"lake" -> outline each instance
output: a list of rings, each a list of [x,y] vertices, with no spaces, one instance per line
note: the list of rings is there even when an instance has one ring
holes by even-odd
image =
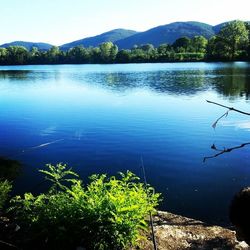
[[[89,175],[95,173],[115,174],[120,171],[130,170],[142,178],[141,158],[144,164],[148,181],[157,191],[162,193],[163,200],[160,209],[222,225],[228,225],[228,207],[234,194],[243,187],[250,185],[250,144],[213,158],[221,150],[239,146],[250,141],[250,117],[231,111],[227,117],[222,118],[214,130],[211,125],[227,110],[218,106],[207,103],[206,99],[246,111],[250,113],[250,63],[237,62],[235,63],[176,63],[154,64],[96,65],[10,66],[0,66],[0,155],[20,161],[22,165],[21,173],[14,182],[14,194],[20,194],[26,191],[38,192],[46,190],[47,184],[42,182],[44,177],[37,170],[43,168],[46,163],[66,163],[79,173],[86,183]]]

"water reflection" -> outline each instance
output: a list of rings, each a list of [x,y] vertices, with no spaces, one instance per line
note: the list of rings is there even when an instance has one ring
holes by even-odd
[[[217,75],[213,84],[217,92],[223,95],[232,99],[234,99],[238,97],[244,97],[248,100],[249,99],[250,89],[250,73],[249,68],[242,68],[232,67],[230,68],[226,68],[222,70],[218,70],[215,75]]]
[[[113,73],[107,72],[80,74],[80,73],[69,76],[70,78],[82,83],[85,82],[97,85],[110,90],[115,91],[122,92],[127,91],[138,88],[148,88],[154,92],[165,93],[169,93],[179,95],[192,95],[200,91],[206,90],[209,86],[205,84],[206,79],[204,76],[204,70],[198,70],[196,71],[167,71],[137,72],[115,72]]]
[[[26,80],[30,77],[29,76],[32,71],[30,70],[0,70],[0,79],[9,79],[22,80]]]
[[[109,70],[104,71],[98,70],[94,71],[90,71],[84,68],[84,66],[77,71],[73,71],[54,68],[54,69],[49,68],[45,70],[26,70],[0,70],[0,79],[6,79],[18,81],[29,82],[33,84],[38,81],[54,80],[56,82],[66,78],[70,81],[78,82],[80,84],[85,84],[117,92],[124,92],[139,88],[147,88],[154,92],[178,95],[192,95],[212,89],[225,97],[232,99],[244,97],[248,100],[250,95],[250,67],[248,64],[241,67],[238,65],[232,64],[228,65],[226,64],[227,67],[215,67],[209,68],[199,67],[184,69],[183,70],[170,68],[156,70],[136,71],[124,71],[119,68],[119,70]]]
[[[0,80],[8,80],[12,82],[16,81],[20,81],[25,83],[28,82],[32,83],[40,81],[53,80],[57,81],[60,80],[61,72],[59,71],[51,71],[53,72],[45,71],[25,70],[17,70],[13,69],[15,70],[0,70]]]

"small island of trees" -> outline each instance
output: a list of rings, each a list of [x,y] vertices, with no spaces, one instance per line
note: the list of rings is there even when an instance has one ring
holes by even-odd
[[[238,61],[236,60],[246,61],[250,61],[250,23],[237,20],[228,23],[222,27],[219,33],[209,39],[202,36],[196,36],[192,38],[184,37],[179,38],[172,44],[162,44],[156,48],[152,44],[136,45],[132,48],[119,50],[118,46],[109,41],[101,44],[97,47],[90,47],[86,48],[82,46],[73,47],[66,51],[60,50],[60,48],[55,46],[45,52],[34,47],[29,51],[24,46],[11,46],[7,48],[0,48],[0,65],[16,65],[39,64],[71,64],[128,63],[166,62],[199,61]]]

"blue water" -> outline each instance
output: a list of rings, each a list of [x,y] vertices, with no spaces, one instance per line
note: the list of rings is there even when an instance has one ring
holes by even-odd
[[[18,194],[27,191],[37,192],[43,191],[48,187],[42,182],[43,177],[37,170],[43,168],[46,163],[68,163],[87,183],[87,176],[93,173],[102,173],[115,174],[120,171],[130,170],[142,177],[140,164],[143,157],[148,182],[155,187],[157,192],[161,192],[164,199],[160,206],[161,209],[203,220],[210,223],[228,224],[228,207],[233,196],[240,188],[250,185],[250,164],[249,159],[250,145],[232,151],[207,160],[203,162],[204,157],[213,155],[219,152],[210,148],[214,144],[220,149],[234,147],[250,141],[250,117],[233,112],[229,113],[228,117],[220,120],[215,131],[211,126],[215,120],[225,112],[223,108],[207,103],[207,99],[250,112],[249,96],[250,92],[250,63],[192,63],[105,65],[65,65],[43,66],[0,66],[0,155],[21,161],[23,170],[14,183],[14,192]],[[48,146],[36,147],[51,142]]]

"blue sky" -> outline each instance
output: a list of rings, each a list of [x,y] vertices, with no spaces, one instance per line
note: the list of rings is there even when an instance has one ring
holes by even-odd
[[[145,0],[0,0],[1,4],[0,25],[1,23],[0,44],[17,40],[37,42],[46,42],[57,45],[95,35],[117,28],[123,28],[143,31],[156,26],[178,21],[196,21],[205,22],[214,25],[226,21],[236,19],[245,20],[250,20],[250,4],[249,0],[239,0],[235,1],[225,0]]]

